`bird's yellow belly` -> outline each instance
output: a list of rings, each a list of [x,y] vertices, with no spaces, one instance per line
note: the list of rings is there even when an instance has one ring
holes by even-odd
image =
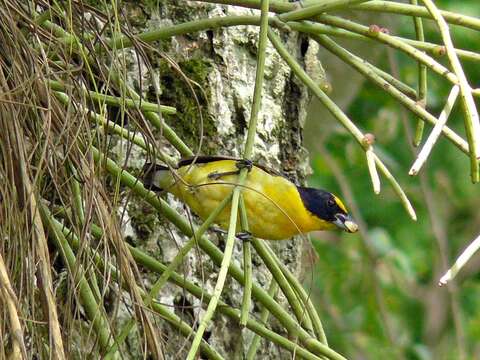
[[[277,176],[273,176],[260,169],[254,167],[248,175],[242,192],[247,214],[249,229],[253,236],[264,239],[276,240],[285,239],[297,234],[314,230],[319,225],[305,209],[300,199],[295,185],[287,180]],[[237,181],[237,175],[228,175],[212,181],[207,175],[213,172],[224,172],[237,170],[234,161],[226,160],[221,162],[215,162],[213,167],[211,163],[194,165],[189,171],[184,168],[179,169],[179,174],[184,182],[177,182],[176,186],[169,191],[173,193],[189,206],[195,213],[205,220],[232,191]],[[231,207],[229,204],[218,216],[214,222],[226,230],[229,224]],[[236,232],[242,231],[238,220]]]

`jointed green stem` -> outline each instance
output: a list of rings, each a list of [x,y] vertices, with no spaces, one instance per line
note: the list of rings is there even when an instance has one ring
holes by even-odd
[[[92,323],[98,338],[101,348],[104,350],[108,349],[112,342],[112,338],[107,318],[105,317],[103,307],[97,303],[94,295],[86,279],[82,268],[77,262],[76,256],[67,240],[62,232],[63,228],[62,224],[54,221],[48,209],[43,204],[39,203],[40,214],[43,222],[50,231],[50,235],[68,267],[73,279],[76,277],[72,274],[78,274],[78,287],[80,295],[80,299],[88,318]]]
[[[419,17],[430,19],[433,17],[425,7],[390,1],[381,1],[373,0],[362,4],[354,5],[353,8],[356,9],[366,11],[382,12],[396,14]],[[439,10],[441,14],[448,23],[463,26],[475,30],[480,31],[480,19],[466,15],[442,10]]]
[[[324,35],[320,35],[312,37],[328,50],[356,69],[374,83],[380,87],[402,104],[425,121],[429,122],[430,124],[435,125],[438,120],[421,106],[394,87],[391,87],[387,81],[380,77],[375,75],[365,64],[356,60],[354,56],[349,52]],[[462,151],[467,154],[469,153],[468,144],[459,136],[449,128],[445,126],[442,130],[445,137],[446,137],[458,148]]]
[[[477,183],[480,179],[478,158],[479,154],[480,123],[479,116],[473,96],[472,91],[464,72],[461,64],[455,52],[449,31],[448,25],[434,3],[430,0],[423,0],[433,19],[436,21],[445,45],[447,55],[453,71],[455,73],[460,90],[460,98],[462,102],[465,115],[464,118],[467,137],[469,145],[471,168],[471,179],[473,183]]]
[[[364,136],[362,132],[358,128],[319,87],[306,73],[298,63],[287,51],[278,37],[270,29],[269,34],[270,40],[281,56],[290,67],[295,74],[313,93],[324,105],[327,109],[354,137],[362,148],[366,147],[363,142]],[[387,168],[382,164],[380,170],[387,178],[399,196],[401,202],[411,217],[415,220],[417,219],[410,202],[401,188],[391,175]],[[381,163],[380,159],[376,156],[376,164]]]
[[[256,357],[256,353],[260,344],[262,338],[257,334],[255,334],[250,345],[246,355],[246,360],[254,360]],[[273,299],[278,291],[278,284],[272,279],[268,291],[268,293]],[[265,325],[267,322],[269,316],[269,312],[266,308],[262,308],[260,315],[260,323]]]
[[[369,0],[332,0],[327,2],[322,2],[309,5],[302,8],[293,10],[282,14],[278,16],[280,20],[284,22],[291,21],[296,21],[305,19],[309,19],[317,15],[334,10],[340,10],[352,6],[352,5],[362,3]]]
[[[116,165],[112,160],[107,158],[92,146],[91,150],[95,161],[104,165],[106,170],[116,178],[120,179],[121,183],[129,188],[136,194],[147,202],[187,236],[193,236],[193,231],[190,222],[180,215],[154,193],[146,189],[140,181],[129,173]],[[309,335],[288,313],[285,309],[268,296],[266,292],[258,286],[254,284],[252,286],[252,295],[266,307],[267,307],[272,315],[276,317],[289,333],[291,337],[297,337],[309,351],[320,354],[330,354],[335,353],[333,358],[338,359],[344,359],[342,357]],[[218,265],[222,264],[223,254],[219,249],[204,237],[198,239],[198,246]],[[232,277],[241,284],[244,285],[244,274],[236,265],[231,263],[229,266],[229,272]]]
[[[420,106],[426,108],[427,102],[427,67],[419,61],[418,66],[418,93],[417,100]],[[417,40],[423,42],[425,41],[422,20],[420,17],[415,16],[413,17]],[[413,145],[418,147],[422,140],[424,127],[424,123],[420,118],[417,123]],[[416,6],[418,4],[417,0],[410,0],[411,4]]]
[[[242,186],[248,175],[248,169],[245,168],[240,171],[238,178],[239,187],[235,187],[233,191],[230,220],[226,242],[224,255],[213,294],[203,318],[202,319],[194,339],[186,360],[194,360],[200,340],[202,339],[203,333],[208,325],[210,320],[213,316],[225,282],[233,250],[237,220],[239,202],[242,191]],[[253,100],[249,125],[244,151],[244,159],[250,160],[252,156],[257,124],[258,115],[261,105],[261,96],[263,84],[267,37],[268,23],[268,6],[269,0],[262,0],[261,13],[261,18],[257,62],[256,77]],[[246,217],[244,217],[245,225],[248,226]]]
[[[240,326],[246,326],[251,305],[252,277],[252,267],[251,248],[250,241],[243,241],[243,265],[245,277],[244,283],[242,305],[241,309]],[[240,220],[242,231],[249,231],[247,212],[244,201],[243,196],[241,196],[239,205],[240,215]]]

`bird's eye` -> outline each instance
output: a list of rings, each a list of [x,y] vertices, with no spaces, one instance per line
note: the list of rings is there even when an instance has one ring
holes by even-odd
[[[335,202],[333,199],[329,199],[327,200],[327,204],[330,208],[331,207],[335,206],[336,203]]]

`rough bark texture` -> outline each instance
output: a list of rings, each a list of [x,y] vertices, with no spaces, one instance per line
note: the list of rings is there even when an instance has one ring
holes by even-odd
[[[246,136],[254,87],[258,33],[258,27],[233,27],[178,37],[155,45],[175,61],[183,73],[200,86],[196,89],[203,115],[203,144],[199,152],[203,154],[221,154],[241,156]],[[303,180],[308,169],[307,156],[302,144],[302,130],[309,98],[305,88],[295,81],[289,69],[270,45],[267,49],[266,69],[262,100],[262,110],[259,117],[254,156],[255,160],[285,172],[294,180]],[[125,235],[128,240],[145,249],[165,263],[170,262],[184,243],[188,240],[141,202],[134,199],[129,202],[124,220]],[[190,90],[179,74],[164,60],[158,57],[155,70],[161,89],[161,102],[178,108],[179,114],[165,119],[194,151],[198,151],[200,122],[199,110]],[[160,3],[159,7],[147,5],[140,6],[132,5],[125,8],[128,15],[138,31],[152,30],[165,25],[214,16],[250,14],[254,11],[196,2],[174,1]],[[205,336],[209,343],[228,359],[242,358],[248,348],[253,334],[247,330],[242,330],[230,319],[216,315]],[[216,282],[218,269],[208,257],[195,250],[190,253],[181,270],[186,277],[211,292]],[[176,312],[190,323],[201,318],[205,312],[199,301],[177,287],[168,284],[162,291],[160,302],[176,308]],[[300,273],[301,238],[286,241],[271,243],[281,260],[296,274]],[[171,327],[163,326],[167,358],[183,358],[190,344]],[[240,308],[243,289],[235,280],[228,279],[222,297],[225,302]],[[253,253],[254,271],[254,281],[267,289],[271,277],[258,256]],[[257,358],[268,359],[291,358],[291,354],[281,351],[270,343],[262,342]],[[296,34],[284,39],[288,44],[291,53],[301,58],[307,44],[302,47]],[[132,65],[128,76],[138,88],[138,67],[132,58]],[[148,95],[152,91],[150,76],[145,73],[141,90]],[[235,245],[233,260],[241,265],[242,245],[238,240]],[[221,249],[224,245],[224,237],[210,234],[211,238]],[[173,198],[168,197],[169,202],[175,205],[180,212],[186,214],[187,210]],[[132,153],[130,159],[138,159],[138,167],[143,164],[144,154]],[[129,343],[131,357],[139,356],[137,344]],[[177,153],[165,145],[163,150],[178,158]],[[258,314],[259,308],[255,305],[254,311]],[[159,137],[158,144],[165,144]],[[193,223],[199,222],[193,215]]]

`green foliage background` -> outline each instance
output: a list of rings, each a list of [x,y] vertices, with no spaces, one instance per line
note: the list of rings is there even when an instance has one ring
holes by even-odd
[[[375,86],[366,81],[357,97],[348,109],[348,115],[364,130],[376,135],[376,147],[412,200],[419,220],[413,223],[389,186],[383,186],[381,194],[377,196],[373,193],[363,151],[353,144],[351,137],[342,132],[337,132],[328,137],[324,145],[343,171],[366,224],[368,237],[366,241],[373,255],[371,262],[360,235],[343,234],[340,241],[330,239],[327,235],[317,235],[313,242],[319,257],[314,269],[315,295],[333,347],[355,358],[377,359],[382,356],[412,359],[480,359],[480,285],[478,273],[478,258],[459,278],[458,287],[450,297],[447,289],[437,287],[438,279],[446,269],[441,266],[440,254],[419,177],[408,177],[408,171],[415,158],[407,139],[402,116],[407,116],[412,133],[417,122],[411,114],[402,113],[401,106]],[[422,171],[428,188],[432,193],[432,204],[435,214],[448,241],[446,255],[449,266],[469,242],[479,234],[480,222],[480,188],[469,181],[469,159],[441,138],[434,149],[427,165]],[[309,184],[341,192],[337,179],[323,155],[311,153],[314,172]],[[428,80],[428,109],[434,114],[440,114],[451,86],[429,71]],[[479,33],[452,25],[452,36],[456,47],[476,50],[480,41]],[[398,53],[392,52],[403,80],[415,88],[417,81],[417,64]],[[477,0],[463,1],[436,1],[440,8],[480,17],[480,8]],[[471,86],[476,87],[480,84],[480,72],[477,64],[462,61]],[[400,36],[415,38],[411,17],[400,17],[397,31]],[[441,39],[433,22],[424,20],[426,40],[439,43]],[[463,122],[456,107],[449,118],[449,126],[464,135]],[[379,287],[385,308],[382,315],[375,292],[375,281]],[[388,56],[383,56],[379,67],[391,71]],[[452,309],[456,312],[460,323],[455,327]],[[426,126],[424,140],[432,127]],[[436,320],[437,324],[433,328],[427,324]],[[392,354],[392,347],[398,348],[397,354]]]

